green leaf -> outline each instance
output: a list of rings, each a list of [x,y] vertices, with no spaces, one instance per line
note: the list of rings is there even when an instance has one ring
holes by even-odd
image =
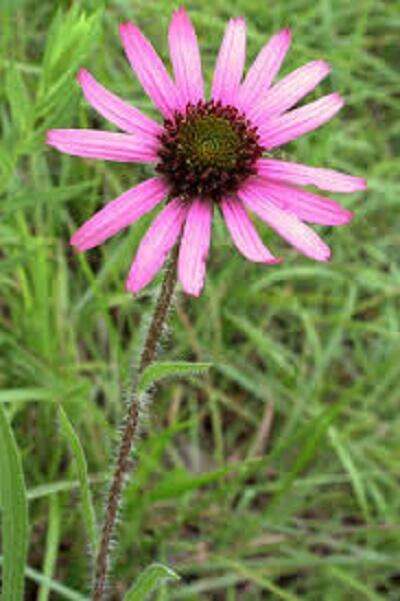
[[[54,397],[53,391],[42,388],[33,388],[13,388],[2,390],[0,390],[0,403],[11,403],[15,402],[36,401],[53,401]]]
[[[27,566],[25,572],[26,577],[38,584],[41,585],[45,584],[52,592],[57,593],[57,600],[61,600],[64,599],[70,601],[90,601],[87,596],[66,586],[55,580],[44,575],[39,571]],[[0,566],[4,565],[4,559],[0,554]]]
[[[2,583],[2,601],[23,601],[24,595],[24,576],[28,539],[28,515],[25,485],[20,455],[4,409],[0,405],[0,508],[2,515],[2,530],[3,560]]]
[[[13,123],[20,134],[23,134],[28,128],[33,115],[32,104],[30,100],[26,89],[25,84],[20,72],[15,65],[11,65],[6,72],[5,88],[10,106]]]
[[[126,594],[123,601],[144,601],[149,598],[150,593],[154,592],[161,584],[167,580],[179,580],[179,576],[171,569],[161,564],[152,564],[145,569],[131,589]]]
[[[338,457],[344,468],[348,473],[357,499],[361,510],[364,515],[365,520],[368,521],[371,517],[371,512],[369,506],[369,502],[363,476],[360,470],[355,465],[350,448],[350,445],[346,445],[342,439],[340,431],[332,425],[329,431],[329,435],[332,445],[336,451]]]
[[[149,388],[155,382],[168,377],[183,377],[191,375],[198,375],[207,371],[212,367],[212,363],[201,363],[177,362],[164,362],[154,363],[144,370],[140,378],[138,387],[140,392],[143,392]]]
[[[229,466],[214,471],[197,474],[193,474],[189,473],[182,468],[178,468],[170,472],[168,471],[146,495],[152,502],[162,501],[172,499],[176,499],[187,493],[194,492],[200,488],[222,480],[227,474],[232,473],[236,468]]]
[[[43,205],[68,202],[81,197],[88,193],[93,185],[93,181],[86,181],[67,186],[45,187],[34,190],[27,187],[20,187],[17,194],[10,194],[9,197],[2,200],[1,211],[3,216],[12,215],[16,208],[21,209],[26,208],[37,207]]]
[[[52,496],[49,501],[49,509],[46,540],[45,551],[42,569],[42,573],[49,578],[53,576],[57,560],[60,542],[61,518],[61,514],[58,496]],[[42,583],[38,595],[38,601],[48,601],[50,596],[51,590],[47,583]]]
[[[258,326],[253,325],[250,321],[243,317],[236,316],[230,312],[225,311],[224,315],[233,325],[249,338],[265,361],[266,363],[270,362],[276,365],[277,368],[293,376],[295,372],[293,363],[293,359],[286,347],[281,344],[270,336]]]
[[[98,544],[97,533],[97,525],[95,512],[90,488],[88,468],[83,448],[70,420],[64,409],[60,405],[59,410],[60,424],[64,435],[69,445],[75,461],[77,469],[77,475],[80,483],[81,493],[82,516],[92,548],[93,555],[96,553]]]
[[[298,475],[306,469],[320,446],[323,437],[342,411],[346,404],[346,400],[344,399],[331,406],[329,406],[324,410],[312,421],[306,429],[304,436],[305,440],[304,445],[298,450],[298,454],[291,469],[283,478],[282,483],[274,496],[270,501],[268,511],[270,515],[276,510],[280,511],[279,506],[280,500],[284,494],[288,491]]]
[[[5,11],[9,10],[10,12],[18,10],[22,5],[26,3],[26,0],[0,0],[0,9]]]
[[[11,174],[13,170],[14,165],[13,164],[13,158],[10,152],[8,145],[4,141],[4,144],[0,144],[0,175],[2,178],[0,181],[0,193],[4,187],[3,178],[5,182]]]
[[[73,99],[77,96],[78,86],[73,80],[77,70],[85,61],[86,57],[97,41],[101,30],[101,9],[89,15],[76,4],[67,12],[59,10],[51,24],[47,35],[36,107],[36,116],[41,122],[41,130],[47,129],[54,123],[58,124],[63,115],[68,115]]]

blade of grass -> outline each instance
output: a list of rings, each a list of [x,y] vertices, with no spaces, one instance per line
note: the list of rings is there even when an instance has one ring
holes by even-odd
[[[2,601],[23,601],[24,595],[24,573],[28,540],[28,518],[26,493],[20,455],[9,423],[4,410],[0,404],[0,507],[2,515],[2,542],[3,550]]]
[[[145,569],[140,575],[137,581],[124,597],[124,601],[146,601],[151,593],[153,592],[167,580],[179,580],[179,576],[171,569],[161,564],[152,564]]]
[[[69,445],[74,458],[81,490],[81,497],[82,515],[89,540],[91,545],[92,553],[96,554],[98,542],[96,516],[94,508],[90,486],[89,475],[85,454],[77,434],[69,418],[64,409],[60,405],[59,412],[60,424],[64,435]]]
[[[49,513],[47,533],[46,544],[46,551],[43,566],[43,573],[48,579],[52,578],[57,560],[58,551],[60,536],[60,512],[58,496],[51,496],[49,504]],[[39,592],[38,601],[48,601],[50,593],[51,592],[47,581],[41,584]]]
[[[89,601],[88,597],[79,592],[72,589],[44,575],[40,572],[28,566],[25,569],[25,576],[40,585],[44,584],[52,591],[58,594],[63,599],[70,601]],[[4,557],[0,555],[0,566],[4,565]]]

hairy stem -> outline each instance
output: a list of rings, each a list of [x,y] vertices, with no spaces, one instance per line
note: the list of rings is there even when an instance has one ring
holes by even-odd
[[[126,474],[130,464],[130,454],[137,435],[139,422],[139,403],[136,391],[137,379],[154,360],[172,299],[177,277],[177,262],[178,248],[175,248],[166,271],[159,296],[155,306],[153,315],[145,341],[134,383],[130,402],[124,422],[114,473],[108,495],[98,554],[95,562],[94,579],[92,593],[92,601],[103,601],[105,592],[110,562],[111,542],[113,536]]]

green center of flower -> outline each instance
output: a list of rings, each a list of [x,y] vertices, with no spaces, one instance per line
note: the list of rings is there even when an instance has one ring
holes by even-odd
[[[228,120],[221,117],[211,115],[203,117],[183,123],[180,129],[178,139],[179,150],[191,166],[202,169],[207,168],[230,169],[235,167],[240,147],[240,139],[237,131],[234,130]]]
[[[259,144],[256,130],[236,108],[212,102],[188,105],[184,114],[176,113],[173,119],[164,121],[164,132],[160,135],[161,146],[159,152],[160,161],[157,166],[157,171],[165,176],[171,187],[171,195],[190,199],[197,197],[209,198],[218,202],[223,196],[234,193],[245,179],[256,172],[254,164],[264,151]]]

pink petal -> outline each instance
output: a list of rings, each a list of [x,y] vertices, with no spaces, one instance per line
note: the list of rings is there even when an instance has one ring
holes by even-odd
[[[274,117],[264,123],[258,130],[261,144],[268,150],[287,143],[319,127],[323,124],[328,121],[341,109],[344,104],[343,99],[336,93],[332,93],[302,107],[291,111],[282,115]]]
[[[244,69],[246,48],[246,24],[243,18],[231,19],[227,25],[216,63],[212,85],[212,99],[215,101],[220,101],[224,104],[235,104],[236,99]]]
[[[185,292],[194,296],[199,296],[204,284],[206,269],[206,261],[209,249],[211,236],[212,210],[212,203],[208,200],[198,198],[192,202],[186,220],[179,252],[178,271],[179,279]]]
[[[333,200],[323,197],[317,195],[302,189],[290,187],[284,184],[280,184],[259,178],[253,182],[256,195],[261,198],[266,198],[271,201],[282,210],[292,213],[302,220],[313,223],[327,225],[341,225],[349,222],[352,218],[352,213]]]
[[[267,159],[258,160],[257,167],[259,175],[272,180],[285,182],[297,185],[312,185],[325,190],[336,192],[354,192],[366,189],[367,185],[365,179],[345,174],[334,170],[322,168],[316,168],[301,164],[277,160]]]
[[[322,61],[313,61],[297,69],[280,81],[268,91],[260,103],[250,111],[249,116],[257,125],[262,125],[266,119],[282,114],[292,107],[300,100],[310,92],[328,75],[330,68],[326,62]]]
[[[303,223],[292,213],[280,209],[272,202],[266,198],[261,198],[254,193],[254,187],[250,187],[244,186],[239,192],[240,197],[249,209],[255,213],[282,237],[304,255],[319,261],[327,261],[330,257],[330,249],[314,231]]]
[[[149,142],[131,134],[115,133],[85,129],[61,129],[48,131],[46,143],[62,152],[73,155],[119,162],[147,162],[149,163],[158,161],[157,148],[160,142],[156,141]]]
[[[86,69],[81,69],[77,77],[78,81],[81,86],[86,99],[92,107],[96,109],[98,113],[124,131],[133,134],[138,134],[152,138],[152,139],[162,132],[161,126],[134,107],[124,101],[109,91],[96,81],[96,80]]]
[[[161,112],[166,117],[171,117],[176,110],[180,109],[182,104],[177,92],[176,88],[163,63],[151,44],[138,28],[132,23],[127,23],[120,26],[120,35],[126,54],[131,65],[144,89],[151,99],[153,103]]]
[[[254,262],[272,264],[281,262],[274,256],[262,242],[254,226],[240,200],[235,198],[224,198],[222,202],[222,210],[226,225],[237,248],[245,258]]]
[[[165,207],[152,223],[141,242],[129,274],[126,286],[128,290],[133,293],[137,293],[153,279],[164,263],[168,254],[177,240],[188,212],[188,206],[179,199],[175,199],[169,203]]]
[[[159,178],[152,178],[129,190],[114,200],[110,202],[102,209],[96,213],[75,232],[71,239],[70,243],[80,251],[84,251],[97,246],[129,225],[135,222],[146,213],[150,211],[160,202],[166,197],[169,188],[167,184]]]
[[[169,31],[169,48],[175,76],[176,86],[183,105],[190,103],[194,104],[204,99],[204,88],[200,54],[196,34],[192,24],[184,8],[182,7],[173,13]]]
[[[288,50],[291,42],[291,31],[287,28],[274,35],[265,47],[261,50],[250,69],[240,89],[238,97],[238,105],[251,119],[253,107],[262,100],[280,68]]]

